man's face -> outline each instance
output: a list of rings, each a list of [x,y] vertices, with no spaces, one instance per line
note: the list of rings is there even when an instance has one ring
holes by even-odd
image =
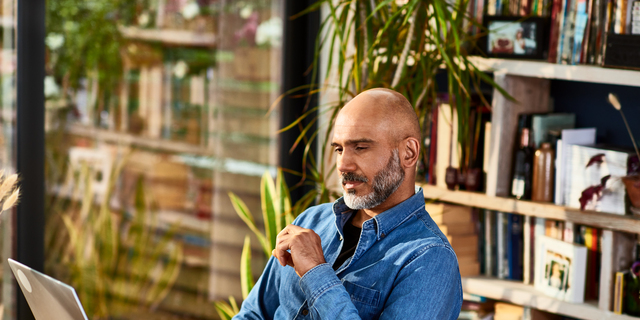
[[[404,172],[401,167],[397,149],[394,149],[386,167],[376,173],[371,184],[372,191],[364,195],[359,195],[355,188],[350,189],[346,189],[345,185],[355,182],[369,182],[366,176],[351,172],[344,173],[340,175],[340,181],[343,186],[343,193],[345,202],[349,208],[358,210],[361,209],[368,209],[376,207],[385,201],[390,195],[394,193],[404,180]]]
[[[345,202],[351,209],[369,209],[374,208],[384,202],[402,183],[404,179],[404,171],[400,162],[397,146],[392,145],[388,126],[376,120],[376,116],[361,114],[354,114],[344,113],[337,119],[332,144],[337,157],[337,168],[344,195]]]

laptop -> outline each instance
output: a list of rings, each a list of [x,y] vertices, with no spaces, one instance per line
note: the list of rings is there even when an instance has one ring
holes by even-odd
[[[20,287],[36,320],[88,320],[85,312],[74,288],[51,277],[32,269],[27,266],[12,259],[8,259],[9,264]]]

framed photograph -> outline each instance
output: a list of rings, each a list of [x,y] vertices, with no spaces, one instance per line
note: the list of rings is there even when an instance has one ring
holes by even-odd
[[[575,303],[583,303],[584,297],[586,270],[587,248],[584,246],[566,242],[544,236],[540,236],[535,242],[536,249],[535,256],[535,271],[534,287],[540,291],[552,297],[565,301]]]
[[[526,59],[546,59],[548,54],[549,19],[540,17],[514,17],[492,16],[485,16],[483,19],[484,26],[489,34],[479,40],[480,50],[486,55],[490,57]]]

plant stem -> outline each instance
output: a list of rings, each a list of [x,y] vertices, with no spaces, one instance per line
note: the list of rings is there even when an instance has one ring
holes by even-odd
[[[630,135],[631,140],[634,146],[634,147],[636,154],[640,160],[640,153],[636,144],[635,140],[628,124],[625,116],[621,109],[619,110],[620,112],[626,127]]]
[[[410,19],[410,23],[406,41],[398,63],[398,66],[395,73],[391,87],[391,88],[395,88],[398,84],[400,82],[400,78],[404,68],[409,51],[411,42],[412,42],[416,17],[418,10],[414,10],[411,18]]]

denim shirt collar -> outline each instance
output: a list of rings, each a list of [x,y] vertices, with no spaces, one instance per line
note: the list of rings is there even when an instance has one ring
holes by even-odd
[[[376,232],[377,240],[383,239],[386,235],[401,224],[418,210],[424,208],[425,202],[422,187],[416,187],[414,195],[404,201],[393,207],[364,222],[363,229],[377,227]],[[333,203],[333,210],[336,220],[336,226],[342,235],[342,228],[353,212],[345,203],[342,196]]]

